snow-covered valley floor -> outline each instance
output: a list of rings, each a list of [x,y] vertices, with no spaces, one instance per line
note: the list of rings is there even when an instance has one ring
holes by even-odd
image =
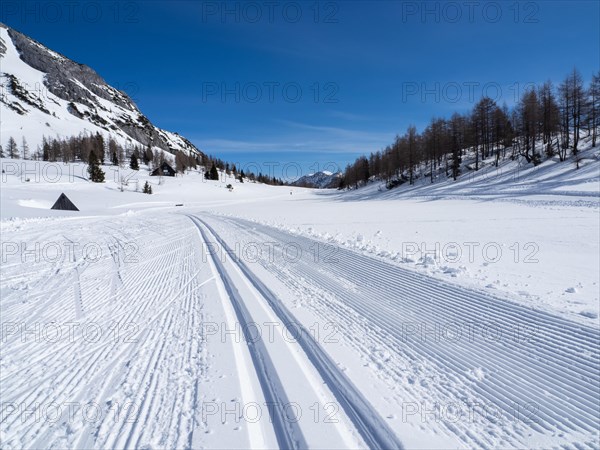
[[[104,185],[94,185],[75,175],[82,167],[4,160],[1,197],[1,267],[0,442],[2,448],[401,448],[598,448],[600,413],[599,309],[600,199],[597,155],[592,154],[576,175],[563,173],[574,168],[547,164],[515,181],[513,168],[506,167],[506,177],[461,180],[452,188],[422,186],[380,193],[377,185],[347,193],[235,183],[233,192],[196,174],[167,179],[149,196],[128,189],[121,193],[111,176]],[[71,212],[47,210],[63,191],[82,211]]]

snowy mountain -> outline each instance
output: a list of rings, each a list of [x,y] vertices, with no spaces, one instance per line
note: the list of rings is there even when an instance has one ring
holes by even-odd
[[[340,180],[342,176],[342,172],[335,173],[335,174],[328,171],[321,171],[313,174],[306,175],[293,182],[292,185],[302,187],[315,188],[319,189],[334,188],[338,188]]]
[[[0,22],[0,105],[1,129],[0,144],[5,145],[10,136],[20,143],[23,136],[33,149],[42,143],[43,137],[68,137],[82,134],[99,132],[104,135],[110,135],[123,146],[136,145],[147,146],[150,141],[153,148],[172,153],[178,149],[189,154],[202,154],[191,142],[179,135],[154,126],[125,93],[110,86],[91,68],[73,61],[9,27]]]

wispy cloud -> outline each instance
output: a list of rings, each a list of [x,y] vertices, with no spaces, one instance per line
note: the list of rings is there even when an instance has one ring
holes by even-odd
[[[360,121],[364,122],[373,120],[373,118],[365,115],[361,115],[343,111],[333,110],[328,113],[331,117],[340,119],[348,121],[353,121],[355,122]]]
[[[358,144],[371,143],[377,144],[388,143],[394,136],[394,131],[377,131],[361,130],[354,128],[347,128],[331,126],[316,125],[293,121],[285,120],[277,120],[280,123],[296,129],[305,130],[307,135],[317,135],[326,138],[335,138],[352,143]]]
[[[270,139],[261,138],[231,139],[216,137],[198,137],[197,141],[205,151],[216,154],[232,152],[257,153],[278,153],[301,152],[331,154],[342,153],[355,153],[360,154],[378,150],[392,141],[394,136],[394,132],[387,132],[369,131],[329,126],[323,126],[285,120],[277,120],[278,126],[274,128],[277,134]]]

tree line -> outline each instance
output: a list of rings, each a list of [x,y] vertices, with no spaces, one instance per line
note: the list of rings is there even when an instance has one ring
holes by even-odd
[[[145,148],[140,145],[130,145],[124,148],[112,137],[105,138],[100,132],[95,134],[83,134],[66,138],[49,138],[43,137],[42,145],[32,152],[24,136],[20,146],[13,137],[9,137],[5,151],[0,144],[0,157],[57,162],[83,162],[89,164],[94,175],[90,172],[91,180],[100,182],[104,181],[100,165],[127,166],[133,170],[139,170],[141,162],[152,169],[159,167],[166,161],[173,165],[175,170],[182,174],[189,170],[196,170],[200,167],[204,168],[205,179],[219,180],[219,171],[234,177],[242,182],[246,179],[255,182],[274,185],[284,185],[283,181],[275,177],[240,170],[233,164],[212,156],[188,154],[182,151],[170,150],[174,157],[173,161],[161,150],[154,150],[149,143]]]
[[[208,156],[205,173],[205,179],[219,180],[219,172],[223,172],[229,176],[232,176],[240,182],[243,183],[245,178],[249,181],[278,186],[281,186],[286,184],[281,178],[265,175],[259,172],[258,175],[251,171],[244,172],[243,168],[238,168],[235,163],[231,163],[212,156]]]
[[[506,105],[500,106],[492,99],[484,96],[476,103],[471,111],[465,114],[454,113],[450,118],[434,118],[420,134],[412,124],[403,135],[397,135],[393,143],[368,156],[360,156],[352,163],[347,165],[340,181],[340,189],[356,188],[367,183],[374,178],[384,180],[388,189],[407,182],[412,185],[418,177],[428,177],[432,184],[437,177],[457,179],[464,167],[463,160],[468,153],[475,159],[467,168],[477,171],[482,167],[482,161],[491,157],[497,167],[501,159],[523,157],[529,164],[538,165],[545,159],[557,157],[561,162],[571,158],[579,169],[580,138],[590,136],[592,148],[596,146],[600,124],[600,71],[593,76],[589,86],[585,88],[581,73],[574,68],[556,88],[548,81],[537,87],[525,91],[516,106],[510,110]]]

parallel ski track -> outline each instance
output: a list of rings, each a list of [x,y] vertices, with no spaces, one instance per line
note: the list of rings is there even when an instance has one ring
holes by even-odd
[[[282,303],[250,270],[244,262],[236,258],[232,250],[211,226],[197,216],[189,216],[199,229],[206,241],[206,232],[202,230],[204,226],[231,257],[231,261],[236,265],[259,293],[263,296],[282,323],[292,323],[300,329],[297,340],[311,362],[330,389],[352,423],[369,448],[378,449],[400,449],[404,446],[387,424],[369,402],[318,343],[314,339],[311,333],[301,327],[290,312]],[[224,279],[229,279],[222,266],[220,271]],[[213,257],[214,261],[219,264],[218,257]],[[244,300],[240,299],[239,303],[243,304]]]
[[[235,286],[221,260],[212,247],[208,246],[209,253],[230,299],[238,320],[241,324],[248,347],[266,402],[276,406],[268,409],[272,421],[275,434],[279,447],[283,449],[303,449],[308,447],[298,423],[287,420],[284,409],[279,406],[289,404],[283,383],[271,358],[265,343],[262,339],[256,340],[250,335],[249,324],[254,323],[241,295]],[[193,216],[189,216],[198,229],[205,243],[213,243],[216,237],[212,231],[207,232],[201,221]]]

